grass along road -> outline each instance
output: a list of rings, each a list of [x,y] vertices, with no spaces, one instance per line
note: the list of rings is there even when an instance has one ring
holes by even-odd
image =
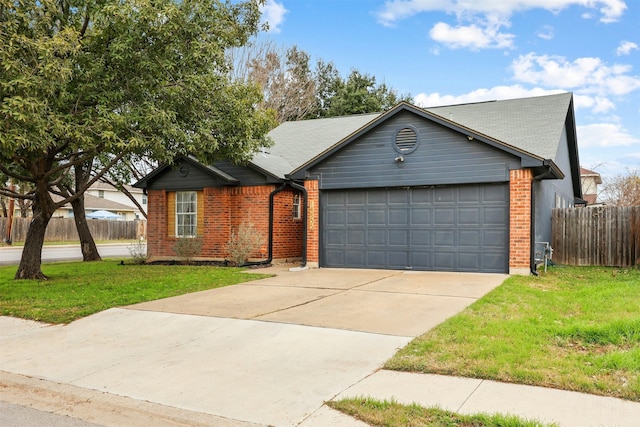
[[[482,414],[464,415],[436,408],[425,408],[415,404],[405,405],[392,401],[383,401],[367,398],[354,398],[337,401],[327,402],[328,406],[347,414],[372,426],[388,427],[397,426],[438,426],[461,427],[534,427],[555,426],[555,424],[545,424],[535,420],[530,420],[515,416],[499,414]]]
[[[385,369],[431,373],[488,379],[576,391],[640,401],[640,270],[593,267],[555,267],[537,277],[511,277],[505,283],[465,310],[409,344],[386,364]]]
[[[99,262],[71,262],[42,264],[42,272],[50,278],[46,281],[26,280],[14,280],[16,266],[0,266],[0,315],[17,317],[51,323],[66,323],[114,307],[122,306],[230,285],[266,277],[265,275],[244,273],[240,268],[220,268],[204,266],[170,265],[143,265],[127,264],[121,265],[116,260],[107,260]]]

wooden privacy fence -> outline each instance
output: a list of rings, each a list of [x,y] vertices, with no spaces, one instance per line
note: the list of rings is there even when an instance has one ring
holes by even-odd
[[[633,207],[601,207],[585,208],[553,209],[552,216],[552,236],[553,262],[570,265],[590,265],[626,267],[634,266],[640,263],[640,206]]]
[[[128,240],[146,238],[146,220],[118,221],[88,219],[87,222],[93,238],[98,241],[127,239]],[[47,227],[45,237],[45,242],[78,241],[78,236],[74,219],[70,218],[52,218]],[[12,233],[12,241],[17,242],[21,242],[25,240],[31,218],[19,218],[17,217],[13,219]],[[6,229],[7,218],[0,218],[0,235],[2,240],[4,240]]]

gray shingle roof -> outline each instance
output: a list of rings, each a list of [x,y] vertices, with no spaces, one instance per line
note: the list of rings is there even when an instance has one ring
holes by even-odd
[[[428,111],[477,131],[527,152],[543,158],[555,160],[571,99],[572,93],[497,101],[437,107],[424,108]]]
[[[283,123],[268,134],[274,142],[273,146],[255,154],[250,162],[254,165],[281,178],[288,174],[296,168],[325,151],[346,137],[381,115],[381,113],[366,114],[289,122]]]
[[[423,109],[528,153],[544,159],[555,160],[572,96],[571,92],[561,94],[536,97],[426,108]],[[274,145],[254,155],[250,163],[280,178],[320,155],[369,123],[380,117],[382,113],[368,114],[309,120],[283,123],[269,133]]]

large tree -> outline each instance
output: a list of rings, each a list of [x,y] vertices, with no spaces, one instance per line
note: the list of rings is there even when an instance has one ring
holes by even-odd
[[[378,85],[374,76],[353,69],[347,79],[343,79],[337,74],[334,65],[330,64],[318,64],[316,81],[323,82],[322,91],[318,91],[319,117],[327,117],[387,111],[403,99],[411,103],[411,95],[400,95],[393,89],[384,83]]]
[[[269,41],[260,41],[229,52],[230,60],[235,64],[232,74],[234,80],[257,83],[262,89],[264,95],[263,108],[275,110],[279,122],[386,111],[401,101],[413,102],[410,95],[399,95],[396,90],[384,83],[378,85],[374,76],[353,69],[345,80],[334,63],[319,59],[312,70],[310,55],[296,46],[286,48],[279,48]]]
[[[41,253],[46,226],[56,208],[80,198],[86,189],[120,161],[133,155],[145,155],[157,161],[171,161],[176,155],[195,153],[205,162],[224,157],[233,161],[243,161],[266,142],[264,136],[273,124],[272,114],[255,108],[261,99],[260,88],[230,79],[226,50],[246,43],[258,30],[260,0],[233,1],[209,0],[0,0],[0,171],[20,182],[32,183],[33,217],[15,278],[45,278],[41,271]],[[78,170],[82,172],[98,155],[105,159],[89,178],[71,189],[62,200],[55,203],[50,194]],[[4,190],[5,195],[20,197]]]
[[[258,41],[241,48],[230,51],[230,58],[234,64],[232,78],[258,84],[263,90],[264,99],[261,105],[263,109],[270,109],[276,112],[278,122],[301,120],[308,117],[316,109],[315,84],[314,77],[310,67],[310,55],[296,46],[285,49],[278,48],[271,42]]]
[[[630,169],[625,173],[609,177],[605,177],[602,189],[598,197],[602,201],[607,205],[618,206],[640,206],[640,170],[634,169]]]

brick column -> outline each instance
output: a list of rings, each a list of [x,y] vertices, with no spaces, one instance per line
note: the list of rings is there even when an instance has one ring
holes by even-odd
[[[162,190],[148,190],[147,215],[147,261],[153,261],[153,259],[164,255],[163,250],[167,236],[167,202],[166,191]]]
[[[531,204],[531,194],[532,188],[533,174],[532,169],[510,170],[510,237],[509,260],[509,274],[517,274],[526,275],[530,274],[531,240],[531,224],[532,219]]]
[[[307,180],[304,184],[308,194],[308,200],[307,221],[306,225],[307,229],[307,266],[312,267],[319,267],[319,224],[320,220],[319,211],[319,188],[317,180]]]

